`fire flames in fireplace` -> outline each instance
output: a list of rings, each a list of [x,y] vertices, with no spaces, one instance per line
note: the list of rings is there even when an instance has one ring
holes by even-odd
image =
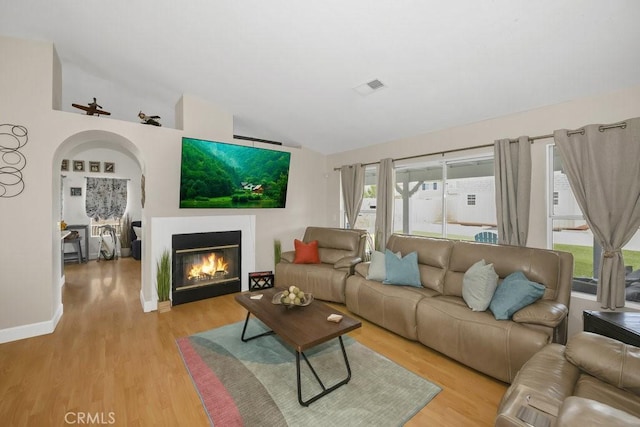
[[[207,256],[202,258],[202,262],[198,264],[192,264],[189,269],[187,275],[189,281],[210,280],[228,274],[228,264],[222,256],[218,256],[214,253],[212,253]]]

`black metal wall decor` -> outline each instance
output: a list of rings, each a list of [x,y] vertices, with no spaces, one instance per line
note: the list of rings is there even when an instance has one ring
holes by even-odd
[[[26,157],[19,150],[27,144],[28,140],[28,132],[25,126],[11,124],[0,124],[0,198],[9,198],[17,196],[23,192],[25,185],[22,171],[26,165]]]

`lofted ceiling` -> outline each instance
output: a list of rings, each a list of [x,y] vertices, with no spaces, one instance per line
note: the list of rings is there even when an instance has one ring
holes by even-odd
[[[640,85],[640,0],[422,0],[334,0],[312,1],[278,0],[137,0],[133,1],[61,0],[0,0],[0,35],[54,42],[63,67],[63,110],[78,112],[70,103],[87,104],[95,96],[112,118],[137,122],[138,111],[160,116],[164,126],[174,127],[174,107],[182,94],[190,94],[223,108],[234,116],[234,133],[308,148],[326,155],[633,86]],[[353,89],[377,78],[385,87],[364,95]]]

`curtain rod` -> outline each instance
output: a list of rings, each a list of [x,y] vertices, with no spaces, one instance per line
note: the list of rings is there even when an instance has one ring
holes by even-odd
[[[112,179],[117,179],[130,181],[132,179],[130,178],[114,178],[102,176],[86,176],[86,175],[82,177],[86,179],[89,178],[95,178]],[[65,177],[67,176],[62,176]]]
[[[393,162],[435,155],[440,155],[444,156],[446,154],[475,149],[493,147],[494,143],[490,144],[487,144],[449,150],[442,151],[409,156],[393,159]],[[622,122],[610,125],[601,125],[598,129],[602,132],[605,130],[618,127],[622,128],[626,128],[626,122]],[[553,138],[555,134],[547,134],[531,137],[529,137],[529,142],[532,143],[537,140]],[[567,131],[567,135],[570,136],[576,134],[585,134],[585,129],[583,128],[571,131]],[[379,164],[379,160],[375,162],[363,163],[361,164],[364,166]],[[517,139],[510,139],[511,143],[517,141]],[[332,170],[336,171],[342,170],[338,167]]]

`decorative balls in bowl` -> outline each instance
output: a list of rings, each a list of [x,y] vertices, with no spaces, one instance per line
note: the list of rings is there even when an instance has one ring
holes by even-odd
[[[305,306],[309,305],[313,301],[313,296],[302,291],[296,286],[290,286],[289,288],[283,291],[276,293],[274,296],[273,302],[277,304],[281,304],[288,307]]]

